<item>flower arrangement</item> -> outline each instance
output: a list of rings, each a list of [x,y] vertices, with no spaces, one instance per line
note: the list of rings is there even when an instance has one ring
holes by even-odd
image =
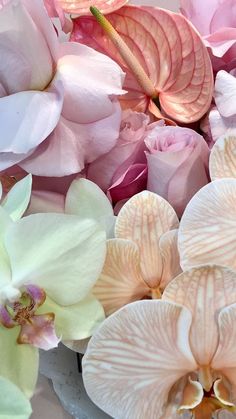
[[[236,417],[236,68],[236,2],[232,0],[211,1],[181,0],[178,14],[159,7],[130,5],[124,0],[0,0],[0,139],[0,419],[28,419],[32,415],[31,398],[35,391],[39,370],[39,351],[57,350],[59,342],[69,351],[83,352],[82,369],[83,384],[89,397],[105,413],[116,419],[228,419]]]

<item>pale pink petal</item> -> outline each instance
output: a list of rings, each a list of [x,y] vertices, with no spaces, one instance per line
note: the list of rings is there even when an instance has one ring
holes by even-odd
[[[234,134],[236,131],[235,129],[236,125],[236,115],[231,117],[226,118],[221,115],[217,109],[213,109],[210,113],[209,115],[209,119],[211,131],[212,136],[214,141],[218,140],[221,136],[228,134]]]
[[[65,197],[61,194],[55,192],[43,191],[33,191],[31,195],[31,199],[25,215],[28,215],[37,213],[42,212],[44,213],[49,212],[64,213],[65,203]]]
[[[182,307],[162,301],[143,301],[130,304],[116,312],[105,321],[89,342],[88,348],[83,360],[83,377],[86,390],[93,401],[108,414],[118,418],[140,419],[147,418],[152,419],[161,418],[166,409],[165,405],[171,387],[182,377],[187,373],[196,369],[196,364],[189,348],[188,337],[191,320],[190,312]]]
[[[200,365],[209,365],[216,351],[219,340],[219,336],[217,320],[217,315],[219,311],[226,306],[236,301],[236,273],[224,267],[211,265],[192,269],[181,274],[177,278],[170,282],[163,294],[163,300],[172,301],[188,308],[191,312],[193,318],[190,333],[190,344],[192,352],[199,366]]]
[[[181,220],[179,229],[178,244],[181,265],[183,269],[202,264],[215,263],[231,267],[236,268],[235,246],[236,228],[236,213],[235,209],[236,195],[236,179],[218,179],[205,186],[194,196],[188,205]]]
[[[136,244],[128,240],[120,239],[107,240],[107,255],[103,270],[93,290],[94,295],[100,300],[107,316],[127,304],[140,299],[149,294],[149,287],[143,282],[140,266],[140,257],[138,248]]]
[[[233,117],[236,113],[236,78],[227,72],[222,70],[217,73],[215,84],[215,100],[217,107],[219,111],[223,117]]]
[[[178,227],[178,219],[176,214],[168,202],[156,194],[146,191],[144,191],[131,198],[122,208],[119,213],[116,224],[115,231],[116,237],[130,240],[135,242],[139,246],[141,261],[141,268],[145,282],[151,287],[157,287],[161,279],[162,269],[162,259],[159,247],[159,242],[161,235],[170,230]]]
[[[113,105],[114,95],[119,95],[125,93],[122,89],[122,85],[124,74],[118,65],[108,57],[95,51],[88,47],[77,43],[68,43],[61,44],[60,57],[57,63],[56,74],[54,80],[62,80],[65,91],[65,95],[62,114],[66,119],[82,124],[86,124],[98,121],[109,116],[114,112]]]
[[[194,0],[180,0],[181,11],[187,19],[189,19],[202,35],[206,35],[210,33],[210,23],[212,18],[219,3],[219,0],[208,0],[207,3],[201,2],[197,2]]]
[[[1,56],[0,73],[0,79],[9,94],[16,93],[23,90],[44,90],[50,82],[53,74],[53,62],[50,50],[44,35],[41,31],[41,29],[33,19],[27,9],[27,2],[18,1],[14,2],[12,1],[1,8],[0,19],[0,31],[1,41],[0,52]],[[38,2],[34,2],[38,5],[34,7],[40,14],[44,13],[44,19],[49,26],[51,25],[50,20],[43,9],[43,4]],[[38,59],[40,55],[40,66]],[[38,16],[37,21],[41,18]]]
[[[218,178],[236,178],[236,136],[228,135],[223,137],[222,137],[217,141],[212,149],[210,156],[210,162],[209,167],[210,171],[211,179],[214,180]]]
[[[236,42],[236,28],[223,27],[219,27],[219,29],[215,32],[211,34],[204,38],[204,42],[206,46],[210,48],[214,56],[220,58],[224,56],[228,51]]]
[[[80,16],[85,15],[90,15],[90,6],[94,6],[96,7],[104,14],[110,13],[120,8],[129,1],[127,0],[92,0],[94,1],[88,0],[58,0],[58,4],[62,7],[64,11],[73,15],[74,14],[79,14]]]
[[[197,121],[208,110],[211,101],[213,86],[212,71],[209,56],[201,38],[183,17],[162,9],[147,7],[124,6],[122,9],[109,15],[109,20],[128,45],[154,84],[158,92],[161,105],[164,111],[172,118],[184,122]],[[123,106],[127,108],[131,107],[136,110],[143,111],[147,109],[149,101],[134,77],[121,58],[116,48],[92,18],[80,18],[74,20],[74,29],[72,33],[72,39],[86,44],[109,55],[119,63],[127,74],[124,87],[129,93],[123,99]]]
[[[182,272],[180,265],[179,254],[177,245],[178,231],[179,230],[175,229],[165,233],[161,236],[159,244],[162,261],[162,265],[163,267],[161,279],[160,288],[164,290],[168,283],[179,274]]]
[[[236,5],[234,0],[228,0],[220,1],[218,0],[218,4],[216,8],[215,12],[212,18],[211,23],[210,30],[211,28],[211,33],[216,31],[219,28],[235,28],[236,24]]]
[[[130,198],[134,195],[142,191],[147,189],[147,182],[148,170],[146,164],[134,164],[128,168],[123,175],[118,178],[110,187],[107,192],[111,198],[113,203],[126,199]]]
[[[29,344],[37,347],[41,349],[48,350],[58,346],[60,339],[58,339],[55,333],[54,321],[55,315],[52,313],[46,313],[48,314],[36,315],[30,318],[30,322],[25,323],[21,328],[21,331],[19,335],[17,340],[18,344]]]
[[[32,155],[21,163],[21,167],[33,174],[40,176],[67,176],[71,174],[77,173],[84,169],[85,164],[94,160],[110,150],[114,145],[119,134],[119,130],[121,115],[120,107],[118,101],[111,102],[113,111],[109,117],[87,124],[78,124],[61,117],[57,126],[45,142],[42,143]],[[105,137],[108,141],[103,141]]]
[[[17,93],[0,99],[0,114],[1,136],[1,142],[0,151],[7,153],[12,152],[18,154],[25,154],[42,142],[52,131],[55,127],[60,117],[63,99],[63,95],[60,84],[56,87],[48,91],[40,92],[32,91]],[[1,157],[0,171],[5,163]]]

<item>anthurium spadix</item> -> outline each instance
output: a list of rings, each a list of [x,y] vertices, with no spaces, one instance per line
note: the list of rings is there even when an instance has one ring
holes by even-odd
[[[192,198],[186,208],[180,223],[178,238],[178,247],[180,255],[180,261],[183,269],[194,266],[207,263],[216,263],[236,269],[236,179],[229,178],[215,180],[204,187]]]
[[[59,339],[84,339],[91,335],[94,330],[104,317],[103,307],[90,292],[101,272],[105,257],[106,249],[105,233],[95,221],[64,214],[35,214],[13,222],[4,210],[0,208],[0,338],[0,350],[1,356],[0,375],[10,380],[21,388],[27,396],[31,396],[37,376],[38,364],[38,347],[46,350],[57,346]]]
[[[8,193],[4,197],[3,193],[3,189],[1,183],[1,175],[0,178],[0,204],[8,214],[11,218],[14,221],[18,219],[23,215],[26,210],[30,200],[32,183],[32,175],[28,175],[22,179],[14,184]]]
[[[174,210],[166,200],[154,193],[147,191],[143,191],[130,199],[122,208],[117,217],[115,227],[115,238],[107,241],[107,254],[105,263],[99,279],[96,283],[93,292],[101,302],[107,315],[111,315],[110,314],[126,304],[144,298],[160,298],[163,291],[170,280],[181,272],[177,247],[177,230],[179,223],[178,218]]]
[[[182,16],[166,10],[152,7],[123,6],[119,11],[110,14],[107,21],[96,8],[91,8],[92,13],[97,17],[98,23],[92,18],[80,17],[74,20],[74,26],[71,39],[85,44],[104,52],[118,62],[126,73],[124,88],[129,92],[122,99],[123,107],[145,112],[149,106],[150,110],[160,116],[160,112],[153,102],[161,105],[161,109],[171,118],[177,121],[188,123],[199,120],[207,111],[211,102],[213,90],[213,80],[211,63],[205,46],[201,38],[189,21]]]
[[[236,412],[236,353],[235,349],[236,329],[236,272],[224,267],[213,265],[206,265],[184,272],[170,282],[165,291],[162,300],[150,300],[135,302],[124,307],[105,320],[89,342],[87,351],[83,359],[83,377],[87,393],[96,404],[115,419],[191,419],[228,418],[227,412]],[[232,418],[236,417],[233,413]]]

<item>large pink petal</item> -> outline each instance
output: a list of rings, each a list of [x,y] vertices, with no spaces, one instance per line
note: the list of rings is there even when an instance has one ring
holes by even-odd
[[[140,266],[140,257],[138,248],[136,244],[128,240],[120,239],[112,239],[107,241],[107,255],[103,270],[98,281],[93,289],[94,294],[101,302],[107,316],[120,308],[129,303],[135,301],[142,299],[144,296],[149,294],[149,287],[143,282]]]
[[[109,20],[128,45],[154,84],[158,92],[161,105],[165,112],[174,119],[187,123],[198,120],[209,108],[211,101],[213,86],[211,63],[206,49],[200,37],[182,16],[158,8],[144,7],[140,8],[125,6],[120,10],[109,15]],[[128,90],[129,94],[123,98],[125,106],[134,108],[138,110],[146,110],[149,101],[133,76],[124,63],[115,47],[92,18],[75,18],[72,40],[85,43],[110,56],[118,62],[127,73],[124,88]]]
[[[118,136],[121,116],[121,110],[118,102],[111,103],[113,111],[110,116],[100,120],[86,124],[78,124],[61,117],[57,126],[45,142],[43,142],[32,155],[20,164],[26,171],[39,176],[67,176],[72,174],[81,172],[84,168],[85,164],[89,163],[107,152],[113,147]]]
[[[141,261],[141,267],[144,279],[150,287],[158,287],[161,279],[162,269],[162,259],[159,247],[159,241],[161,236],[168,231],[177,227],[179,223],[177,216],[170,204],[158,195],[147,191],[144,191],[131,198],[121,209],[117,218],[115,230],[116,237],[123,238],[134,241],[139,246]]]
[[[45,89],[51,80],[53,73],[53,62],[50,50],[44,35],[41,31],[41,29],[33,19],[27,9],[27,2],[19,1],[15,2],[12,1],[2,7],[0,13],[0,36],[1,40],[0,51],[1,56],[0,71],[0,79],[6,89],[8,94],[16,93],[22,90],[41,90]],[[39,2],[34,2],[38,5],[35,7],[41,16],[44,12],[44,18],[49,26],[52,25],[43,7],[43,4]],[[38,59],[40,55],[40,66]],[[37,20],[40,21],[39,15]]]
[[[219,29],[215,33],[211,34],[204,38],[204,42],[207,47],[211,48],[211,50],[214,56],[219,58],[223,57],[236,42],[236,29],[234,28],[229,28],[223,27]],[[229,61],[231,60],[226,60]]]
[[[236,302],[236,273],[224,267],[211,265],[192,269],[181,274],[168,285],[164,292],[163,297],[164,300],[171,301],[182,305],[188,308],[192,314],[192,323],[190,333],[190,344],[192,352],[199,366],[209,365],[217,349],[219,338],[217,319],[218,311],[228,305]]]
[[[181,7],[181,11],[186,18],[190,20],[202,35],[206,35],[210,33],[210,24],[213,16],[219,4],[219,0],[208,0],[207,3],[202,2],[198,2],[195,0],[181,0],[180,3]]]
[[[219,179],[212,182],[200,190],[192,199],[188,205],[180,222],[178,244],[182,269],[202,264],[215,263],[231,267],[236,269],[236,249],[235,245],[236,229],[236,213],[235,209],[236,195],[236,179]]]
[[[84,45],[69,42],[60,45],[60,57],[57,64],[56,74],[54,80],[62,80],[65,91],[65,95],[62,112],[64,117],[69,120],[77,123],[86,124],[100,120],[109,116],[114,112],[113,105],[114,96],[125,93],[122,89],[123,73],[119,66],[108,57],[95,51]]]
[[[8,159],[8,153],[23,154],[27,153],[41,143],[53,130],[57,124],[60,117],[63,99],[63,94],[60,84],[55,88],[53,87],[47,91],[41,92],[32,91],[17,93],[0,99],[0,112],[1,140],[0,151],[7,153],[6,156]],[[7,167],[6,166],[3,158],[1,158],[0,171]]]
[[[93,401],[108,414],[118,418],[140,419],[147,418],[152,419],[161,418],[165,411],[168,394],[173,384],[188,372],[195,370],[196,364],[189,348],[188,337],[191,320],[190,312],[182,307],[162,301],[143,301],[130,304],[123,308],[106,319],[89,343],[88,348],[83,360],[83,377],[86,390]]]
[[[73,0],[58,0],[58,4],[62,7],[65,12],[72,14],[79,14],[80,16],[85,15],[90,15],[90,6],[96,6],[101,12],[105,14],[110,13],[116,10],[121,8],[122,6],[128,2],[128,0]]]
[[[215,32],[220,28],[235,28],[236,26],[236,8],[235,1],[233,0],[226,0],[220,1],[218,0],[218,6],[216,9],[211,21],[210,29],[211,33]]]

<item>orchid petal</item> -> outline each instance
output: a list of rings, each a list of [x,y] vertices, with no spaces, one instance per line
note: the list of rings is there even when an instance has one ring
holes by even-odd
[[[121,8],[123,6],[129,1],[127,0],[96,0],[91,3],[91,0],[58,0],[58,3],[66,13],[74,14],[78,14],[81,16],[86,15],[90,15],[90,8],[91,4],[92,4],[98,8],[101,12],[105,14],[110,13],[116,10]]]
[[[32,412],[31,406],[29,401],[19,389],[18,387],[8,380],[0,376],[0,419],[28,419]]]
[[[209,166],[210,170],[211,179],[214,180],[218,178],[236,178],[236,136],[226,135],[226,136],[219,138],[211,150]]]
[[[127,6],[109,15],[109,21],[122,37],[152,81],[159,95],[161,106],[170,117],[183,122],[188,122],[198,120],[206,112],[210,106],[213,88],[213,81],[211,63],[206,49],[201,38],[194,29],[183,16],[175,14],[169,11],[152,7],[142,7]],[[127,73],[124,87],[129,93],[122,99],[123,107],[130,108],[139,111],[147,110],[149,100],[146,96],[133,75],[121,58],[117,49],[107,37],[93,18],[87,18],[80,17],[74,20],[74,27],[71,38],[74,41],[82,42],[115,59]]]
[[[26,210],[30,200],[32,183],[32,176],[28,175],[13,186],[1,204],[14,221],[19,220]]]
[[[231,402],[231,387],[229,383],[223,378],[222,377],[218,379],[214,382],[213,390],[214,388],[214,393],[217,399],[223,404],[227,406],[232,407],[234,406],[234,403]]]
[[[38,371],[38,350],[29,345],[21,345],[17,343],[17,338],[20,330],[19,326],[12,329],[5,328],[0,325],[0,351],[1,355],[0,376],[9,380],[19,387],[26,397],[30,398],[33,394],[37,379]]]
[[[162,258],[162,266],[163,266],[161,283],[160,284],[160,288],[164,290],[168,283],[179,274],[182,272],[180,265],[179,254],[177,245],[178,231],[177,229],[166,232],[162,235],[159,242],[160,251]]]
[[[96,328],[101,324],[105,317],[103,307],[91,293],[83,299],[83,300],[76,304],[69,306],[61,306],[57,304],[51,299],[47,297],[46,301],[37,312],[42,314],[44,313],[51,312],[55,314],[55,327],[57,335],[63,340],[77,340],[84,339],[91,336]]]
[[[236,202],[236,179],[220,179],[212,182],[201,189],[192,199],[187,206],[181,221],[179,229],[178,244],[182,269],[206,263],[215,263],[231,267],[236,269],[235,246],[236,224],[235,200]]]
[[[203,398],[204,392],[202,386],[199,382],[190,379],[189,377],[189,381],[185,387],[183,393],[183,398],[181,402],[181,406],[179,408],[180,411],[184,409],[193,409],[198,405],[200,404]]]
[[[142,299],[144,296],[149,294],[149,288],[143,280],[140,268],[140,257],[138,248],[136,244],[128,240],[120,239],[107,240],[107,255],[103,270],[98,281],[97,281],[93,290],[94,294],[101,302],[107,316],[109,315],[123,306],[131,302]]]
[[[217,107],[219,111],[223,117],[230,117],[236,114],[236,104],[235,106],[236,100],[236,78],[232,75],[223,70],[222,70],[217,73],[215,84],[215,100]]]
[[[70,215],[46,213],[48,214],[36,214],[25,217],[11,225],[7,230],[5,237],[5,246],[7,250],[11,264],[12,274],[12,284],[18,287],[29,284],[37,285],[45,290],[48,295],[58,304],[67,305],[74,304],[84,298],[92,287],[97,279],[102,269],[105,257],[105,233],[100,229],[98,224],[91,220],[80,220],[78,217]]]
[[[66,196],[65,207],[65,212],[69,214],[74,214],[79,216],[83,218],[89,218],[93,219],[102,224],[104,228],[106,225],[106,219],[109,218],[112,224],[113,214],[113,210],[112,206],[110,202],[102,190],[94,183],[86,179],[75,179],[71,184]]]
[[[189,348],[188,337],[191,320],[189,311],[180,306],[162,301],[141,301],[127,305],[104,321],[102,325],[89,342],[88,348],[83,360],[83,377],[86,390],[91,399],[101,408],[113,417],[136,419],[161,417],[165,410],[165,406],[169,392],[174,383],[187,373],[196,369],[196,364]]]
[[[213,140],[214,141],[218,140],[221,137],[229,134],[231,135],[235,135],[236,133],[236,115],[226,118],[221,115],[217,109],[214,109],[210,111],[209,116],[210,128]]]
[[[85,354],[85,353],[87,349],[88,344],[90,340],[90,338],[85,338],[87,339],[77,340],[63,340],[63,344],[70,349],[76,352],[81,354]]]
[[[160,281],[162,272],[162,260],[159,248],[159,241],[161,236],[168,231],[177,227],[179,223],[176,213],[167,201],[161,197],[148,191],[144,191],[134,196],[124,205],[120,211],[116,222],[115,233],[116,237],[130,240],[135,242],[138,246],[140,251],[141,265],[141,269],[143,274],[143,278],[149,287],[157,287]]]
[[[236,301],[236,276],[235,272],[223,267],[210,265],[192,269],[181,274],[177,278],[170,282],[163,294],[163,299],[172,302],[185,306],[192,314],[193,318],[190,333],[190,344],[192,352],[196,360],[199,365],[209,365],[217,348],[218,342],[218,327],[216,317],[219,310]]]
[[[1,152],[13,152],[17,154],[25,154],[41,143],[52,131],[58,122],[61,112],[63,97],[61,84],[57,84],[57,86],[43,92],[37,91],[27,91],[14,94],[0,99],[0,114],[1,136]],[[1,159],[0,170],[4,168],[4,160]]]
[[[4,243],[4,235],[6,232],[8,228],[13,222],[9,215],[8,215],[4,209],[0,206],[0,303],[1,301],[1,294],[2,288],[10,284],[11,280],[11,271],[10,262]]]

